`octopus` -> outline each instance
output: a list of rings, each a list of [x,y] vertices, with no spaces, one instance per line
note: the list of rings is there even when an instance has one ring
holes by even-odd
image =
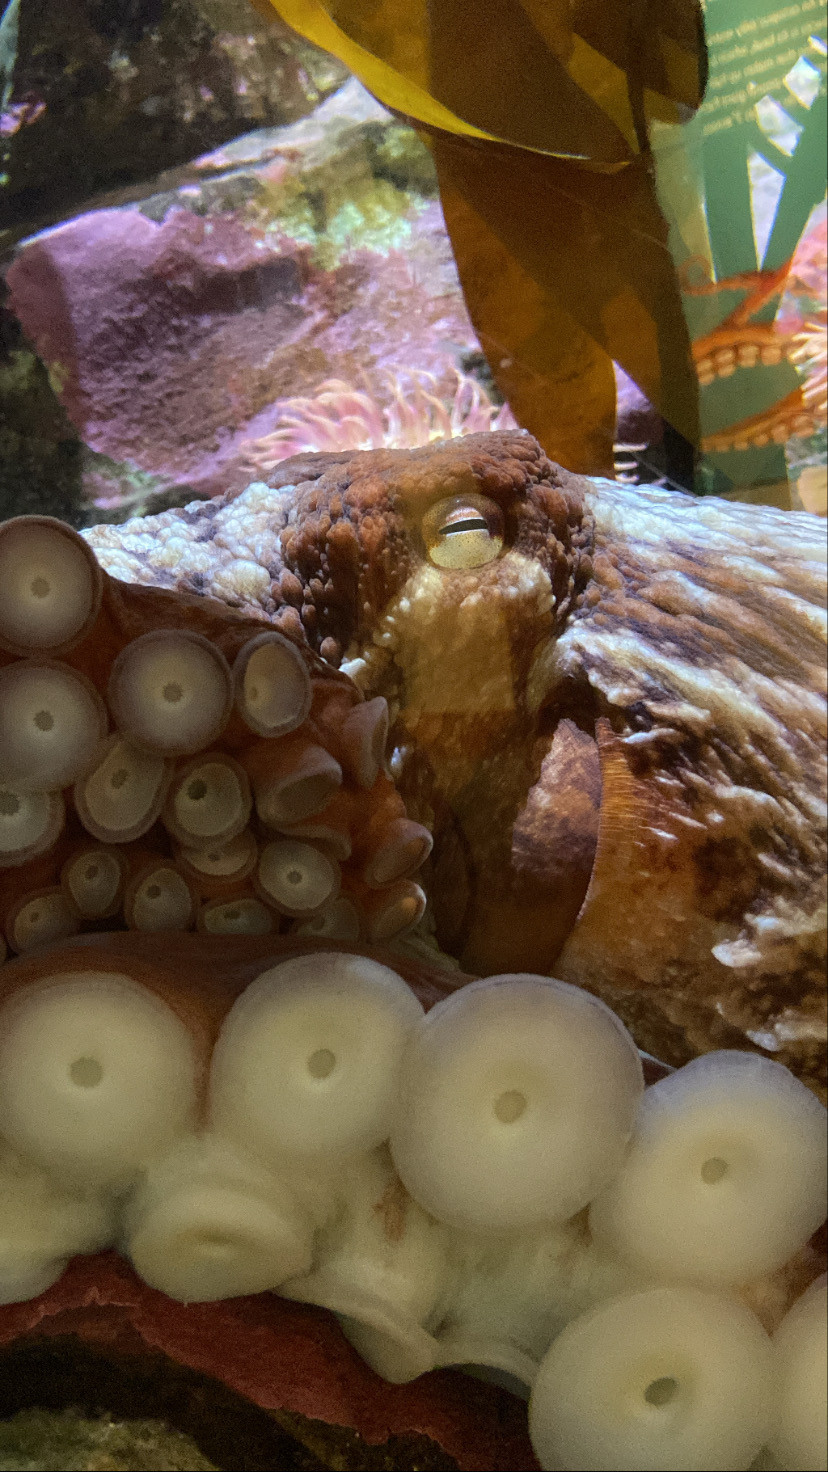
[[[574,476],[549,462],[531,436],[494,432],[408,451],[299,455],[240,494],[87,535],[101,562],[121,580],[216,596],[286,632],[353,679],[368,703],[383,697],[389,709],[389,768],[411,819],[428,829],[435,843],[423,877],[439,945],[472,974],[530,970],[593,989],[623,1017],[642,1048],[675,1065],[711,1048],[756,1048],[783,1062],[819,1092],[825,1089],[825,536],[817,517]]]
[[[816,521],[576,477],[550,464],[529,436],[500,432],[414,450],[299,456],[241,495],[83,537],[44,517],[0,525],[0,915],[8,956],[0,972],[0,1343],[49,1318],[82,1325],[91,1302],[124,1312],[149,1344],[167,1302],[166,1337],[190,1364],[196,1325],[212,1371],[268,1405],[378,1430],[362,1403],[384,1383],[393,1429],[430,1427],[460,1466],[750,1466],[759,1454],[788,1469],[823,1465],[825,1311],[826,1112],[818,1093],[820,884],[824,884]],[[470,1366],[528,1399],[528,1442],[514,1401],[490,1384],[461,1393],[489,1437],[482,1454],[450,1413],[452,1372]],[[232,1324],[247,1364],[254,1335],[262,1363],[253,1376],[217,1350]],[[288,1348],[316,1338],[325,1350],[291,1378]],[[322,1309],[340,1326],[337,1340],[311,1316]]]
[[[673,1072],[648,1064],[614,1013],[585,990],[528,973],[474,981],[373,949],[298,938],[119,931],[34,948],[5,967],[0,990],[0,1292],[0,1333],[53,1316],[75,1329],[93,1303],[128,1309],[149,1344],[158,1343],[159,1297],[180,1306],[162,1336],[192,1363],[194,1330],[209,1363],[211,1336],[236,1337],[227,1365],[219,1351],[211,1368],[234,1384],[253,1345],[264,1358],[264,1372],[245,1371],[263,1404],[364,1422],[352,1351],[391,1388],[420,1384],[426,1371],[481,1366],[527,1395],[530,1444],[542,1467],[582,1469],[654,1465],[748,1467],[765,1447],[783,1468],[820,1467],[824,1390],[817,1366],[826,1340],[824,1253],[813,1239],[826,1210],[826,1111],[809,1089],[773,1060],[736,1051],[714,1051]],[[490,1461],[469,1456],[438,1387],[408,1403],[409,1427],[434,1426],[461,1466],[532,1466],[530,1447],[483,1402]],[[304,1363],[305,1379],[285,1369],[286,1354],[318,1334],[318,1324],[282,1313],[283,1305],[333,1313],[345,1338]],[[79,1303],[67,1260],[94,1253],[100,1266]],[[113,1247],[132,1265],[133,1280],[114,1270],[99,1254]],[[247,1315],[222,1317],[227,1299],[249,1305]]]

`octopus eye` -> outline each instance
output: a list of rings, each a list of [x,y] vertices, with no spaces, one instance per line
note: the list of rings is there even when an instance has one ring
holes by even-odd
[[[422,532],[430,561],[438,567],[459,570],[466,570],[482,566],[497,558],[503,545],[504,533],[502,512],[496,504],[486,498],[472,494],[444,499],[430,508],[423,519]]]

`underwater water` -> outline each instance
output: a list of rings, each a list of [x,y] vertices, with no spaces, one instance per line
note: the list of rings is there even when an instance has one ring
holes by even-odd
[[[493,0],[471,33],[463,7],[297,6],[290,0],[7,0],[0,21],[0,1359],[0,1465],[258,1465],[592,1469],[826,1467],[825,502],[826,345],[825,38],[811,1],[690,0],[644,35],[634,5],[568,10]]]

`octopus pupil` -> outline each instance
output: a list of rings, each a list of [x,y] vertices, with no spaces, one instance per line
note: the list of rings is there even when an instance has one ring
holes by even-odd
[[[30,586],[33,596],[37,598],[44,598],[48,596],[51,590],[49,582],[45,577],[40,576],[33,579]]]
[[[40,710],[34,717],[34,724],[40,730],[46,732],[52,730],[54,726],[54,718],[50,712],[46,710]]]
[[[475,531],[481,531],[488,532],[489,528],[485,519],[481,517],[470,517],[457,522],[447,524],[440,528],[439,535],[445,537],[460,533]]]
[[[14,816],[20,811],[20,802],[18,797],[14,794],[8,791],[0,791],[0,815],[5,816]]]

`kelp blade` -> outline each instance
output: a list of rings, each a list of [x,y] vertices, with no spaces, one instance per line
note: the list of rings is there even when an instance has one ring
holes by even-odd
[[[285,21],[314,43],[338,56],[385,105],[423,124],[463,136],[492,139],[611,171],[621,166],[645,144],[648,118],[678,122],[699,104],[704,86],[705,56],[700,12],[696,0],[618,0],[611,6],[599,0],[486,0],[482,6],[469,7],[466,0],[382,0],[372,5],[353,0],[269,0]]]
[[[697,387],[665,228],[646,158],[649,121],[678,122],[699,104],[706,74],[703,32],[697,0],[625,0],[611,7],[593,0],[490,0],[472,12],[464,0],[383,0],[371,6],[352,0],[269,0],[289,25],[343,60],[383,104],[407,117],[428,135],[437,164],[444,209],[467,305],[496,380],[518,419],[540,439],[549,453],[577,471],[611,473],[615,402],[613,359],[621,364],[684,439],[698,442]]]

